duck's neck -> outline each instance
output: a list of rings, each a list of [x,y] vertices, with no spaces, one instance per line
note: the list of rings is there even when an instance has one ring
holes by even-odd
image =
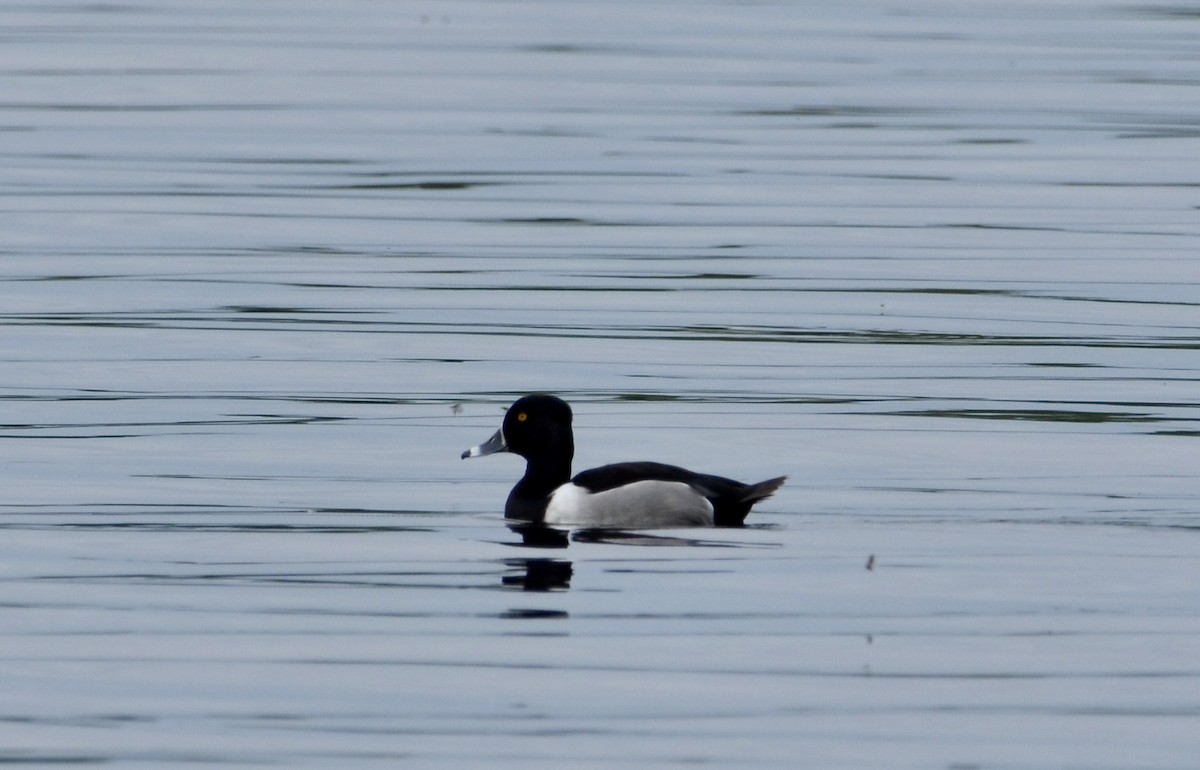
[[[537,456],[528,458],[525,474],[513,488],[506,504],[505,514],[507,518],[513,518],[531,521],[540,521],[545,512],[546,502],[550,494],[561,485],[569,481],[571,474],[571,453],[563,455],[549,456]]]
[[[558,455],[552,457],[542,456],[528,459],[525,473],[518,485],[524,488],[527,494],[541,496],[548,495],[555,489],[568,481],[571,476],[571,455]]]

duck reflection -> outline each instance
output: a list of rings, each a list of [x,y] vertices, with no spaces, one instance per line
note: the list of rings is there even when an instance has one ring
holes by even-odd
[[[508,528],[521,537],[520,546],[553,549],[567,549],[570,542],[618,545],[709,547],[742,547],[744,544],[689,537],[651,534],[639,531],[608,528],[578,529],[573,532],[557,529],[538,523],[507,523]]]
[[[518,572],[502,576],[502,585],[532,592],[564,591],[569,589],[573,570],[571,561],[546,558],[518,558],[506,560],[505,564]],[[539,523],[521,522],[509,522],[507,527],[521,538],[520,546],[545,549],[566,549],[569,544],[568,533]]]
[[[516,534],[520,536],[522,540],[521,545],[528,547],[560,549],[566,549],[569,544],[568,534],[566,531],[552,528],[539,523],[519,522],[507,524],[508,528]]]
[[[529,559],[511,559],[504,562],[511,568],[516,569],[518,573],[502,576],[502,586],[518,588],[530,592],[564,591],[569,589],[573,571],[572,562],[542,558],[531,558]]]
[[[521,542],[509,545],[546,549],[567,549],[571,542],[594,544],[665,547],[698,547],[753,548],[774,547],[768,544],[752,544],[647,533],[615,529],[582,529],[570,532],[535,523],[523,522],[510,522],[507,527],[521,538]],[[542,557],[509,559],[504,563],[517,573],[502,576],[502,585],[533,592],[564,591],[569,589],[573,572],[572,561]]]
[[[582,529],[572,533],[571,540],[580,543],[664,547],[746,547],[742,544],[738,543],[677,536],[652,534],[643,532],[615,529]]]

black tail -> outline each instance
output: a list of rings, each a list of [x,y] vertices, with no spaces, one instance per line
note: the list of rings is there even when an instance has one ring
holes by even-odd
[[[737,495],[731,495],[720,500],[714,500],[714,525],[720,527],[739,527],[744,525],[744,521],[754,504],[771,496],[783,485],[787,477],[781,476],[753,484],[745,485],[739,490]]]

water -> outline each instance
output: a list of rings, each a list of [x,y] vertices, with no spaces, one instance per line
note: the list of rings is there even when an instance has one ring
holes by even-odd
[[[679,764],[918,768],[1191,768],[1200,745],[1200,609],[1197,201],[1199,15],[1174,4],[864,2],[836,8],[786,3],[180,3],[4,5],[0,10],[0,528],[0,762],[17,765],[578,767]],[[554,390],[575,405],[579,467],[645,456],[752,481],[787,473],[791,481],[740,530],[653,532],[526,547],[499,516],[520,464],[511,457],[457,460],[498,426],[503,405],[528,390]]]

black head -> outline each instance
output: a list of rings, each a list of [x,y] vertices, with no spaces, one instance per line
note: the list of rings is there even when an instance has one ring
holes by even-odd
[[[518,399],[507,411],[502,426],[503,438],[508,450],[525,458],[548,457],[569,463],[573,456],[572,414],[569,404],[551,395],[535,394]]]
[[[521,398],[508,409],[500,429],[485,442],[462,453],[463,458],[478,457],[500,452],[516,453],[527,461],[524,475],[511,491],[505,506],[505,518],[536,522],[541,521],[550,495],[554,489],[568,481],[574,452],[571,409],[563,400],[548,395],[536,394]]]

